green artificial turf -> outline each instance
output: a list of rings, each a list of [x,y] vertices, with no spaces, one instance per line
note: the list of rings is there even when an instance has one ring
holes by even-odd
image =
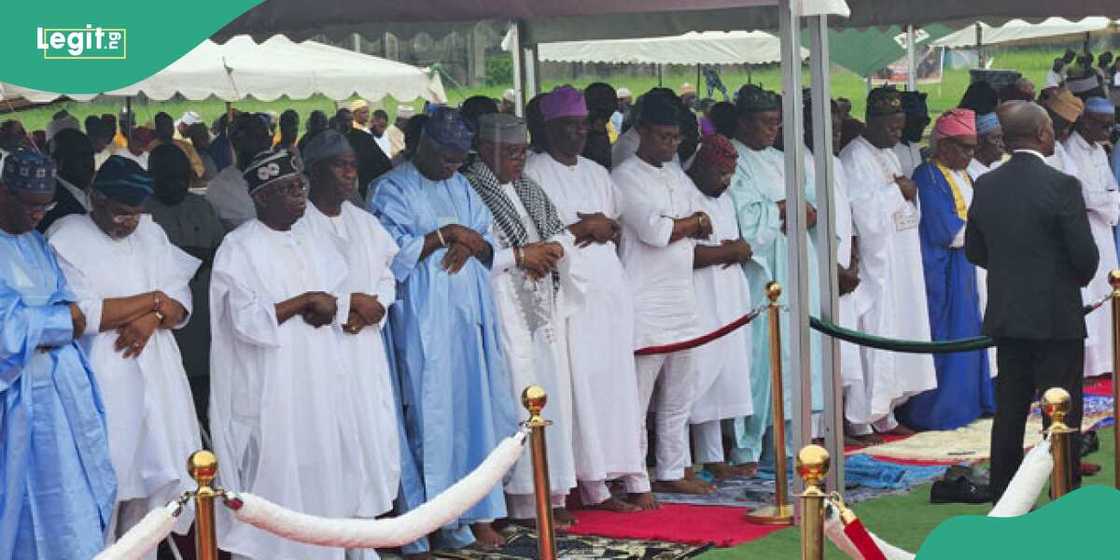
[[[986,505],[933,505],[929,503],[930,484],[915,487],[908,495],[885,497],[854,505],[853,509],[868,529],[889,543],[912,552],[917,552],[925,537],[944,520],[959,515],[986,515],[991,507]],[[776,532],[765,538],[728,549],[717,549],[697,557],[704,560],[738,559],[795,560],[800,558],[800,531],[795,528]],[[1113,439],[1113,428],[1100,431],[1101,450],[1085,459],[1102,466],[1101,472],[1095,476],[1085,478],[1082,483],[1110,485],[1114,482]],[[847,556],[826,541],[826,560],[846,560]],[[1048,492],[1044,490],[1038,502],[1038,507],[1048,503]]]

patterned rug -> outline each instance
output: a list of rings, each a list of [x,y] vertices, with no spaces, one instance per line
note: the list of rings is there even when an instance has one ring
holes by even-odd
[[[584,536],[563,534],[557,536],[557,558],[562,560],[589,559],[673,560],[693,558],[709,549],[710,545],[701,546],[654,541],[613,539],[595,536]],[[484,552],[468,549],[453,551],[434,551],[435,557],[463,560],[528,560],[537,558],[537,533],[523,527],[509,526],[502,531],[507,538],[507,544],[501,552]]]

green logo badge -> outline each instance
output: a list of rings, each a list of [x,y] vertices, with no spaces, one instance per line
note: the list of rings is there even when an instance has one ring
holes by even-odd
[[[37,49],[41,51],[44,60],[127,60],[127,30],[123,28],[104,28],[86,24],[84,28],[37,28]]]

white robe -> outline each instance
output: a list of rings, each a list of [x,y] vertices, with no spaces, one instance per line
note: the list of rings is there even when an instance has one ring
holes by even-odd
[[[971,160],[966,170],[971,179],[973,184],[983,175],[997,168],[1005,162],[1007,158],[1006,156],[1002,159],[996,160],[989,167],[975,159]],[[987,269],[977,266],[976,271],[979,306],[982,319],[986,312],[986,307],[988,298],[987,281]],[[993,346],[988,349],[990,373],[992,377],[997,377],[998,371],[997,348]],[[971,187],[958,182],[962,189],[968,189],[969,195],[969,207],[971,202]]]
[[[693,405],[689,423],[694,424],[751,415],[753,410],[750,382],[750,328],[744,326],[695,350],[697,398]],[[746,276],[741,266],[726,267],[718,264],[694,270],[693,276],[698,312],[702,333],[712,332],[737,319],[750,310],[752,305]],[[696,190],[694,197],[694,207],[708,214],[712,221],[713,235],[709,240],[698,241],[698,245],[719,246],[722,241],[741,239],[734,205],[728,192],[714,199]]]
[[[512,398],[519,402],[524,388],[533,385],[543,386],[549,396],[545,414],[552,423],[548,431],[548,463],[552,496],[565,496],[576,484],[573,444],[573,410],[571,366],[568,358],[566,320],[581,302],[585,282],[570,256],[574,246],[570,234],[563,232],[548,240],[561,243],[566,255],[558,264],[559,286],[550,275],[535,281],[517,267],[511,243],[497,225],[492,225],[492,234],[497,243],[489,278],[501,327],[502,345],[512,377]],[[526,453],[514,467],[504,484],[507,495],[533,495],[532,459]],[[510,183],[501,187],[520,216],[530,244],[542,241],[538,231]],[[511,501],[510,516],[523,517],[524,512],[516,511],[525,501]]]
[[[1098,249],[1100,257],[1097,270],[1088,286],[1082,289],[1082,298],[1085,304],[1095,302],[1112,292],[1108,279],[1109,273],[1118,267],[1116,245],[1113,229],[1120,219],[1120,194],[1115,176],[1110,167],[1107,155],[1100,145],[1088,143],[1078,132],[1074,132],[1064,144],[1067,161],[1072,164],[1071,173],[1080,180],[1091,232]],[[1085,377],[1096,376],[1113,371],[1112,354],[1112,329],[1111,318],[1106,306],[1086,316],[1087,332],[1084,371]]]
[[[288,232],[275,231],[254,218],[227,235],[215,256],[210,292],[212,340],[211,363],[211,433],[215,452],[222,461],[218,482],[227,490],[251,492],[297,512],[326,517],[353,517],[358,512],[360,499],[354,490],[364,479],[361,455],[355,452],[365,446],[352,407],[338,405],[349,401],[354,373],[342,351],[340,326],[348,319],[349,298],[345,288],[349,272],[343,257],[330,241],[316,236],[301,220]],[[225,508],[218,508],[219,548],[257,560],[342,560],[344,550],[300,544],[233,520]],[[309,291],[329,292],[338,296],[338,314],[333,324],[314,328],[297,315],[279,324],[274,305]]]
[[[161,228],[144,213],[135,232],[116,241],[101,231],[88,214],[66,216],[54,224],[50,240],[69,285],[87,319],[87,328],[80,341],[88,355],[105,403],[111,461],[117,476],[117,503],[139,500],[141,512],[159,507],[196,485],[186,471],[186,458],[201,447],[198,422],[180,351],[171,330],[157,329],[139,356],[127,359],[113,347],[119,336],[116,330],[99,333],[104,299],[128,297],[160,289],[191,312],[192,300],[188,283],[202,262],[172,245]],[[176,531],[185,535],[194,517],[189,510],[175,524]]]
[[[917,204],[906,201],[893,179],[903,173],[893,149],[877,149],[862,136],[852,141],[841,154],[853,200],[863,200],[873,204],[882,221],[865,220],[866,224],[881,230],[860,232],[861,260],[861,286],[866,283],[871,304],[870,309],[861,318],[862,330],[876,335],[909,340],[929,341],[931,337],[918,228],[920,210]],[[849,392],[847,412],[849,421],[859,424],[875,423],[889,418],[893,410],[913,395],[936,387],[936,376],[932,356],[925,354],[902,354],[864,348],[865,383]]]
[[[567,321],[568,357],[571,365],[574,421],[574,449],[576,476],[579,481],[600,481],[645,473],[644,457],[640,453],[638,393],[633,350],[634,311],[625,273],[618,257],[615,244],[611,242],[571,250],[588,266],[588,286],[583,305]],[[575,166],[563,165],[546,153],[532,156],[526,164],[525,175],[538,183],[556,207],[562,222],[569,226],[579,221],[579,214],[601,213],[615,220],[619,216],[614,185],[606,168],[581,156]]]
[[[349,394],[359,422],[360,440],[365,443],[359,448],[368,480],[351,490],[361,493],[357,517],[372,518],[390,511],[399,488],[401,467],[399,443],[399,430],[389,365],[381,331],[385,323],[384,317],[378,325],[365,328],[356,335],[346,334],[341,335],[341,348],[350,369],[357,373],[349,378],[354,384]],[[375,217],[348,202],[343,202],[340,216],[329,217],[309,203],[302,221],[315,235],[331,240],[346,260],[349,271],[343,292],[375,295],[387,312],[396,298],[396,284],[390,266],[399,249],[395,242]]]
[[[893,150],[899,161],[902,172],[906,177],[911,177],[916,168],[923,163],[919,144],[913,143],[908,144],[901,142],[894,146]]]
[[[848,191],[847,178],[843,164],[840,159],[834,156],[834,170],[833,199],[835,223],[834,228],[838,241],[836,247],[838,265],[847,269],[851,264],[853,249],[853,237],[855,233],[853,218],[853,207]],[[863,366],[859,347],[852,343],[839,341],[840,353],[841,375],[845,388],[855,383],[863,384],[864,380]],[[852,292],[838,298],[839,325],[848,328],[858,330],[861,308],[865,311],[871,302],[860,305],[860,298],[866,291],[860,285]]]

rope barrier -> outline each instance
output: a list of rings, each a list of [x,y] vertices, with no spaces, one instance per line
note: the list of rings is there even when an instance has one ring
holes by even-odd
[[[1024,515],[1030,511],[1050,477],[1054,464],[1051,454],[1050,439],[1044,439],[1027,454],[998,502],[989,513],[988,517],[1013,517]]]
[[[915,555],[888,543],[866,529],[858,517],[846,506],[838,493],[834,492],[829,498],[827,511],[824,523],[824,532],[832,543],[853,560],[913,560]]]
[[[133,527],[113,544],[94,557],[94,560],[138,560],[143,557],[169,535],[188,497],[184,497],[152,510],[142,518],[140,522]]]
[[[751,322],[764,310],[770,306],[766,304],[762,304],[747,313],[734,321],[707,334],[685,341],[664,345],[645,347],[637,350],[633,353],[638,356],[665,354],[689,349],[704,345],[722,337]]]
[[[252,494],[227,492],[225,503],[233,512],[236,519],[284,538],[307,544],[346,548],[391,548],[407,544],[448,524],[485,497],[521,457],[527,432],[523,430],[502,441],[476,469],[433,499],[399,517],[375,520],[361,519],[334,519],[315,516],[293,511]]]

